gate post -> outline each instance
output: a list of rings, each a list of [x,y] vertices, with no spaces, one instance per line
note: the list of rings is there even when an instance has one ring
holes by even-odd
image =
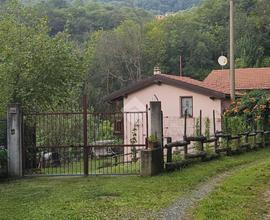
[[[159,143],[159,147],[162,147],[163,139],[163,121],[161,107],[161,102],[159,101],[155,102],[150,102],[150,109],[151,113],[150,117],[151,123],[150,121],[151,130],[150,135],[154,135],[156,136]]]
[[[7,138],[8,160],[8,170],[9,176],[20,177],[23,175],[22,156],[23,152],[22,151],[22,113],[21,108],[19,104],[11,104],[8,106],[7,117]]]
[[[155,135],[158,141],[158,148],[142,150],[141,153],[141,176],[151,176],[156,175],[162,172],[164,168],[163,147],[163,118],[161,108],[161,102],[150,102],[150,126],[151,130],[150,135]]]

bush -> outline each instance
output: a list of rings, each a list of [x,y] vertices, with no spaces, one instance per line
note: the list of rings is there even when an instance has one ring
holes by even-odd
[[[0,148],[0,177],[6,177],[7,175],[7,158],[8,160],[7,150],[3,148]]]
[[[259,90],[249,92],[239,99],[232,103],[230,107],[225,112],[225,118],[230,119],[230,121],[228,127],[231,127],[235,122],[235,130],[240,124],[240,127],[244,127],[254,129],[268,129],[268,124],[270,100],[269,95],[263,91]],[[235,118],[231,120],[230,118]]]
[[[0,167],[7,165],[7,150],[3,148],[0,148]]]

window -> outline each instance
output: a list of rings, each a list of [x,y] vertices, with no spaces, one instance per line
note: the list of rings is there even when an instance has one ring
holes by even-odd
[[[193,117],[193,97],[180,97],[180,105],[181,113],[181,117],[184,117],[185,115],[185,111],[187,111],[187,116],[189,117]]]

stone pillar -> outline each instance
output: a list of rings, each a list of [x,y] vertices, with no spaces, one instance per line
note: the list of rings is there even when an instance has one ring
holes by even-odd
[[[159,174],[163,172],[163,149],[161,148],[157,148],[155,149],[142,150],[141,153],[141,176],[153,176]]]
[[[22,118],[21,109],[19,104],[11,104],[8,106],[7,119],[7,138],[8,160],[8,168],[9,176],[17,177],[21,177],[23,175],[22,166]]]
[[[162,115],[161,106],[161,102],[157,101],[158,102],[150,102],[150,113],[151,111],[150,118],[150,124],[151,130],[150,135],[154,135],[157,137],[159,144],[159,146],[162,146],[163,130],[163,125],[162,120],[163,122]]]
[[[141,153],[141,176],[151,176],[159,174],[163,171],[164,166],[163,153],[162,138],[163,140],[163,121],[161,109],[161,102],[150,102],[150,112],[151,110],[150,119],[150,126],[151,130],[150,135],[154,135],[157,137],[159,145],[158,147],[159,148],[142,150]]]

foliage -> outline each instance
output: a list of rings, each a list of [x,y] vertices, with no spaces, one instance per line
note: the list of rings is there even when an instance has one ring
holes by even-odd
[[[99,0],[97,1],[108,3],[120,5],[125,5],[129,7],[136,7],[145,9],[157,14],[162,14],[179,11],[180,10],[184,10],[192,7],[199,4],[202,0],[172,0],[174,1],[168,0],[167,1],[161,0]]]
[[[194,133],[195,131],[194,136],[198,136],[197,137],[201,135],[200,126],[200,119],[198,118],[196,118],[195,123],[195,128]]]
[[[150,135],[147,140],[149,141],[147,142],[153,142],[154,143],[158,141],[157,136],[155,135]]]
[[[228,123],[226,125],[226,133],[234,135],[237,135],[241,133],[247,132],[252,130],[252,126],[251,128],[249,124],[248,125],[244,117],[236,116],[234,117],[227,117],[226,122],[224,123]]]
[[[195,119],[195,123],[194,136],[197,137],[201,136],[200,124],[200,120],[201,119],[197,118]],[[201,146],[199,142],[195,142],[193,145],[196,150],[199,151],[202,149],[200,148]]]
[[[93,35],[89,40],[88,45],[86,48],[86,60],[88,68],[88,73],[87,81],[89,88],[88,92],[90,95],[94,89],[97,96],[103,96],[113,91],[117,88],[121,88],[129,84],[142,78],[143,65],[142,60],[143,51],[142,47],[143,39],[143,27],[136,23],[130,20],[127,20],[114,30],[105,32],[104,31],[100,31]],[[101,99],[99,99],[97,105],[101,102],[103,103]]]
[[[0,146],[3,145],[5,146],[6,144],[6,138],[7,132],[6,119],[3,118],[3,120],[0,116]]]
[[[60,32],[67,31],[71,36],[75,40],[79,42],[83,42],[87,39],[88,35],[96,31],[101,30],[109,30],[115,28],[127,19],[129,19],[139,23],[146,21],[152,18],[152,15],[143,10],[130,8],[121,6],[120,7],[112,5],[106,5],[98,3],[95,1],[81,1],[71,2],[61,1],[56,4],[55,0],[49,1],[43,1],[35,5],[35,7],[39,12],[43,16],[47,16],[50,29],[50,35],[54,36],[55,35]]]
[[[209,139],[210,137],[210,120],[207,116],[207,118],[205,118],[204,127],[205,125],[205,133],[204,131],[205,134],[203,135]]]
[[[134,122],[134,124],[133,128],[131,132],[131,136],[132,136],[130,140],[130,142],[133,146],[134,145],[139,141],[137,139],[138,135],[139,121],[140,120],[138,120]]]
[[[7,150],[3,148],[0,147],[0,168],[3,167],[5,168],[7,165],[7,161],[8,157]]]
[[[207,118],[209,117],[205,118],[204,125],[205,129],[204,132],[204,136],[208,139],[210,139],[210,124],[211,122],[209,118]],[[205,146],[205,151],[208,153],[212,153],[211,147],[209,143],[208,142]]]
[[[197,7],[190,10],[177,13],[173,16],[169,16],[162,20],[154,20],[151,22],[140,24],[125,22],[113,31],[99,31],[98,34],[92,35],[94,39],[90,39],[91,44],[86,46],[91,52],[91,57],[87,58],[88,62],[93,64],[89,69],[88,73],[91,84],[91,88],[97,88],[97,96],[104,95],[128,85],[141,78],[144,78],[153,74],[153,68],[158,64],[164,73],[179,74],[179,57],[182,56],[184,71],[184,75],[199,79],[204,79],[211,70],[221,68],[218,64],[217,59],[221,54],[228,55],[228,46],[229,40],[228,36],[229,28],[229,1],[218,0],[214,1],[210,0],[205,0]],[[266,0],[252,0],[248,1],[244,0],[239,0],[236,5],[236,34],[237,32],[236,43],[237,47],[236,53],[237,67],[258,67],[269,66],[270,48],[270,42],[267,36],[270,34],[269,21],[270,6]],[[126,52],[127,59],[123,59],[121,52]],[[129,63],[125,63],[128,59]],[[125,62],[118,62],[122,60]]]
[[[212,69],[220,69],[216,59],[222,54],[228,55],[229,31],[229,1],[217,0],[205,0],[196,7],[189,10],[179,12],[162,20],[154,20],[152,15],[132,6],[164,11],[173,11],[185,7],[184,3],[193,5],[194,1],[124,1],[125,4],[132,7],[120,7],[117,0],[111,1],[114,5],[106,5],[91,1],[77,1],[53,0],[43,1],[35,0],[33,5],[26,0],[24,6],[13,0],[1,5],[0,34],[0,83],[1,89],[0,103],[4,105],[11,100],[27,102],[29,106],[51,106],[58,102],[65,103],[66,97],[81,97],[82,87],[86,87],[92,103],[96,108],[105,107],[100,97],[146,77],[152,75],[154,66],[159,65],[162,72],[178,74],[179,70],[179,55],[183,58],[184,75],[199,79],[203,79]],[[270,42],[269,37],[270,31],[269,20],[270,6],[268,0],[239,0],[236,4],[236,61],[237,67],[261,67],[270,65]],[[76,46],[70,39],[80,43]],[[87,67],[87,76],[83,78],[85,71]],[[1,86],[3,84],[12,86]]]
[[[113,128],[113,124],[108,120],[103,120],[99,122],[98,131],[97,130],[97,135],[100,141],[101,140],[110,140],[114,139],[113,133],[114,129]]]
[[[53,146],[67,146],[72,145],[76,146],[81,144],[83,140],[83,118],[81,115],[77,115],[72,115],[67,116],[63,115],[42,116],[30,117],[25,117],[24,122],[24,126],[25,132],[28,136],[37,138],[34,140],[29,138],[30,144],[35,144],[40,147]],[[90,115],[87,122],[88,124],[88,144],[99,144],[93,142],[98,141],[113,141],[114,145],[115,143],[122,144],[122,140],[114,134],[114,124],[110,120],[102,119],[94,115]]]
[[[76,98],[75,97],[82,86],[83,72],[83,65],[80,53],[69,39],[68,35],[64,33],[59,34],[54,37],[49,37],[47,22],[45,18],[39,18],[34,9],[30,7],[27,8],[14,1],[1,7],[0,24],[0,83],[1,89],[0,94],[0,112],[4,110],[8,102],[17,102],[22,104],[26,109],[29,108],[37,110],[44,109],[53,108],[59,104],[63,104],[69,100],[70,105]]]
[[[246,123],[246,127],[251,127],[255,129],[259,126],[260,127],[267,126],[268,124],[270,98],[269,97],[264,91],[258,91],[260,90],[256,91],[253,91],[246,94],[242,97],[236,101],[231,104],[230,108],[226,110],[224,114],[225,114],[226,117],[234,117],[240,124]],[[239,122],[239,120],[245,121],[243,122]],[[237,130],[237,127],[235,127],[235,130]],[[231,123],[230,126],[232,126]]]

